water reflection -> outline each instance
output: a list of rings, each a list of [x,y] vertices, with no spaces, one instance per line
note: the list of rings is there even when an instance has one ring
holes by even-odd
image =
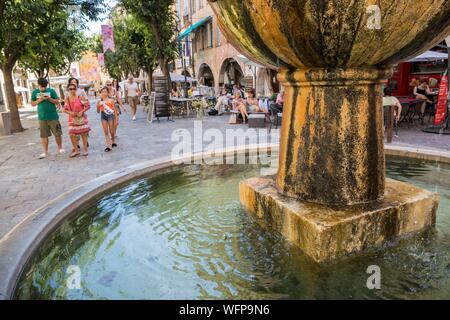
[[[435,298],[450,298],[450,216],[450,167],[422,162],[406,162],[394,159],[388,162],[388,175],[393,178],[409,182],[441,193],[441,204],[438,215],[438,232],[400,241],[396,246],[370,252],[326,265],[318,265],[293,248],[277,234],[265,231],[240,208],[238,193],[238,181],[260,174],[258,166],[193,166],[177,169],[158,176],[139,180],[111,192],[85,208],[73,219],[67,221],[47,240],[26,271],[16,292],[16,298],[49,299],[229,299],[351,299],[360,298],[381,299],[404,298],[414,299]],[[382,272],[382,291],[370,291],[366,286],[367,277],[366,268],[371,265],[380,265]],[[82,271],[81,290],[70,290],[64,285],[67,279],[66,268],[71,265],[78,265]]]

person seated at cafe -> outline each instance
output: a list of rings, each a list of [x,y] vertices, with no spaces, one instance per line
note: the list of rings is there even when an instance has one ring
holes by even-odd
[[[280,91],[277,96],[276,99],[275,103],[270,105],[270,109],[275,113],[282,113],[283,109],[285,92],[284,91]]]
[[[236,92],[239,91],[241,95],[242,98],[245,99],[245,93],[241,86],[238,84],[237,84],[233,86],[233,94],[234,96]]]
[[[416,99],[423,101],[420,111],[421,113],[420,115],[422,122],[425,112],[426,107],[428,103],[428,105],[432,105],[433,104],[432,97],[433,94],[430,89],[427,81],[422,81],[419,85],[414,87],[414,91],[413,92]]]
[[[250,89],[249,91],[248,89],[246,103],[248,112],[252,113],[263,112],[260,108],[259,105],[259,101],[256,97],[256,94],[254,89]]]
[[[214,107],[214,108],[218,113],[218,115],[222,115],[224,112],[224,111],[229,104],[228,92],[226,88],[224,86],[221,91],[217,97],[217,102]]]
[[[232,101],[233,110],[238,111],[241,115],[243,119],[243,121],[245,124],[248,120],[248,114],[245,101],[242,97],[241,92],[240,90],[237,90],[234,95],[233,102]]]
[[[176,98],[180,97],[179,96],[179,93],[177,87],[175,86],[173,86],[171,92],[171,97]]]
[[[187,84],[186,86],[187,94],[188,97],[192,97],[192,92],[193,92],[192,88],[190,84]]]
[[[195,84],[193,84],[190,89],[189,93],[189,97],[191,97],[198,96],[199,94],[199,92]]]
[[[384,88],[383,92],[384,94],[382,102],[383,103],[384,125],[385,131],[387,125],[388,113],[386,112],[387,108],[385,107],[393,106],[394,108],[394,126],[396,130],[395,136],[398,137],[398,130],[397,132],[398,127],[397,125],[400,120],[400,116],[402,111],[402,106],[400,102],[396,97],[392,96],[392,91],[391,87],[388,86]]]
[[[282,91],[277,95],[276,104],[277,104],[281,106],[281,108],[283,107],[284,103],[284,97],[285,93],[286,92]]]

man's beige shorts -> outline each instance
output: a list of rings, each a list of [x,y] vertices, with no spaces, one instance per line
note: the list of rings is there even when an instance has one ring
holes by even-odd
[[[138,102],[138,98],[137,96],[135,97],[128,97],[128,102],[130,106],[135,107],[137,106],[139,101]]]
[[[43,138],[47,138],[51,136],[52,134],[56,137],[58,137],[62,135],[62,129],[59,120],[41,120],[39,121],[40,133],[40,137]]]

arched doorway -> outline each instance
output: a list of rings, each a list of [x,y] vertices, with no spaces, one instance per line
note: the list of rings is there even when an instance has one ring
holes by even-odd
[[[210,87],[214,87],[215,85],[215,83],[213,73],[210,67],[205,63],[204,63],[200,66],[198,75],[199,83],[206,86]]]
[[[222,86],[225,84],[232,86],[237,85],[243,86],[244,73],[241,68],[239,64],[236,60],[232,58],[228,58],[223,62],[220,70],[219,79],[219,85]]]

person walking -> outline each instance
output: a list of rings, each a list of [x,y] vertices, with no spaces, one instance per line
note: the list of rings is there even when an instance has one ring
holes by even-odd
[[[73,77],[68,79],[68,85],[67,89],[68,89],[70,84],[72,84],[76,85],[77,89],[76,93],[79,98],[84,101],[88,101],[88,97],[86,91],[79,86],[79,80],[76,78]],[[71,92],[67,92],[67,95],[71,94],[69,93]]]
[[[132,116],[132,121],[136,121],[136,117],[137,107],[140,95],[141,94],[138,85],[136,81],[135,83],[133,76],[129,76],[128,81],[125,85],[125,98],[128,102],[131,108]]]
[[[97,104],[97,113],[100,113],[101,117],[101,121],[104,133],[107,146],[106,145],[105,152],[110,152],[113,148],[117,147],[115,140],[115,133],[114,126],[116,114],[116,109],[114,105],[114,101],[109,96],[109,92],[107,86],[101,89],[100,95],[101,97]]]
[[[78,145],[77,136],[81,136],[83,143],[83,156],[88,156],[88,134],[90,130],[86,113],[90,107],[88,100],[83,100],[78,94],[78,88],[76,84],[72,83],[73,84],[69,84],[67,88],[69,93],[65,100],[64,107],[64,112],[69,115],[68,120],[69,133],[73,148],[73,150],[70,156],[72,158],[77,157],[80,153],[80,148]]]
[[[117,133],[119,122],[119,118],[122,112],[126,112],[126,110],[125,106],[124,106],[119,92],[114,85],[114,82],[113,82],[109,80],[106,82],[106,88],[107,86],[109,98],[113,100],[116,111],[114,124],[115,132],[116,137],[117,137]]]
[[[70,84],[72,84],[76,85],[77,89],[76,93],[79,98],[85,103],[87,102],[89,105],[89,101],[88,96],[85,90],[79,87],[79,81],[77,78],[71,77],[68,81],[68,85],[66,89],[69,89],[68,88]],[[76,134],[76,138],[79,143],[80,140],[80,136]],[[69,92],[66,90],[65,97],[69,96]],[[80,147],[78,143],[77,144],[78,149],[80,149]],[[72,149],[72,153],[76,150]],[[88,142],[88,146],[89,148],[89,144]]]
[[[49,138],[53,133],[58,149],[57,154],[60,155],[65,153],[65,151],[62,147],[62,130],[56,106],[59,104],[59,98],[55,90],[48,87],[48,81],[44,78],[38,78],[38,88],[33,91],[31,97],[31,106],[38,106],[38,115],[40,134],[41,141],[44,152],[39,157],[39,159],[45,159],[48,155]]]

